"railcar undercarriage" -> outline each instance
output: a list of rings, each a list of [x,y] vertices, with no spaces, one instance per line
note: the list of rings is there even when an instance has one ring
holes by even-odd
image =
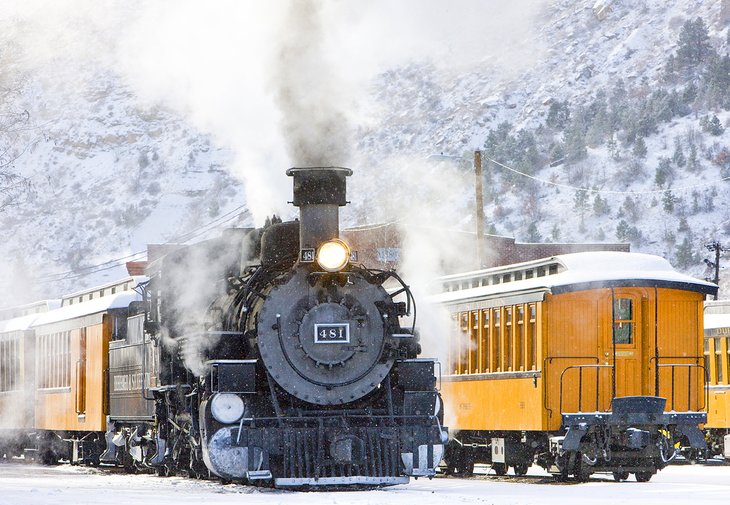
[[[581,482],[594,473],[609,473],[618,481],[626,480],[633,473],[637,481],[645,482],[674,459],[680,444],[699,450],[706,448],[704,437],[698,426],[706,421],[706,412],[664,412],[665,399],[655,397],[624,397],[613,399],[613,412],[563,414],[563,430],[559,432],[475,432],[465,431],[458,434],[447,447],[445,458],[446,472],[455,475],[470,476],[476,462],[490,464],[496,475],[505,475],[511,466],[517,476],[524,475],[531,464],[536,463],[559,479],[575,478]]]

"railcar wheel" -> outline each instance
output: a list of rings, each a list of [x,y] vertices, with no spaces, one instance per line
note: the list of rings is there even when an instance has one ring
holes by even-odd
[[[591,470],[583,465],[579,465],[574,474],[575,480],[579,482],[587,482],[590,478],[591,474]]]
[[[637,482],[647,482],[650,480],[653,475],[653,473],[649,472],[637,472],[636,471],[635,476]]]
[[[629,472],[627,471],[614,471],[613,473],[613,477],[616,482],[626,481],[629,477]]]
[[[493,463],[491,468],[495,471],[496,475],[501,476],[503,476],[507,474],[508,467],[506,464],[502,463]]]
[[[514,469],[515,475],[520,476],[525,476],[527,472],[530,465],[527,463],[519,463],[514,465]]]

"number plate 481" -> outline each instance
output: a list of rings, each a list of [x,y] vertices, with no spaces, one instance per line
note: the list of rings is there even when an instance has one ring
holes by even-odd
[[[348,323],[329,323],[325,324],[314,324],[314,342],[319,344],[336,343],[350,343],[349,325]]]

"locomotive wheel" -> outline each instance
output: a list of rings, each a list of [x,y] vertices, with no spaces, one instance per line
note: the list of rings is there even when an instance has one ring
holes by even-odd
[[[614,471],[613,473],[613,477],[616,482],[626,481],[629,477],[629,472],[627,471]]]
[[[648,482],[651,478],[654,475],[650,472],[637,472],[636,471],[635,476],[637,482]]]
[[[57,465],[59,462],[59,458],[57,454],[51,449],[47,449],[41,453],[40,460],[41,464],[49,466]]]
[[[473,476],[474,468],[474,461],[470,458],[466,457],[461,461],[460,461],[457,469],[459,476],[464,477],[469,477]]]
[[[493,463],[491,467],[495,472],[497,476],[503,476],[507,474],[508,467],[506,464],[502,463]]]
[[[157,475],[163,477],[167,477],[175,475],[174,462],[170,457],[165,457],[162,464],[156,468]]]
[[[526,463],[519,463],[514,465],[514,469],[515,475],[520,476],[525,476],[527,472],[530,465],[529,464],[529,463],[524,462]]]

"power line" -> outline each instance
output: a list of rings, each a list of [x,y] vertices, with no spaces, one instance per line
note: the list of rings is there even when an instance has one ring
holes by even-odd
[[[638,191],[628,191],[604,190],[574,186],[567,184],[558,183],[533,176],[520,171],[497,161],[491,158],[486,158],[490,161],[501,167],[514,173],[541,183],[549,185],[577,191],[583,191],[601,194],[628,195],[662,194],[668,191],[682,191],[719,184],[719,183],[730,180],[730,176],[722,178],[719,180],[696,184],[658,190]]]
[[[37,278],[32,282],[39,283],[48,283],[74,279],[84,277],[96,273],[120,267],[125,264],[128,260],[132,260],[142,255],[146,255],[147,251],[143,250],[97,264],[74,270],[71,270]],[[239,216],[238,212],[242,210],[247,206],[244,204],[218,217],[212,221],[190,231],[173,238],[169,241],[176,243],[186,243],[207,233],[218,227],[235,219]]]

